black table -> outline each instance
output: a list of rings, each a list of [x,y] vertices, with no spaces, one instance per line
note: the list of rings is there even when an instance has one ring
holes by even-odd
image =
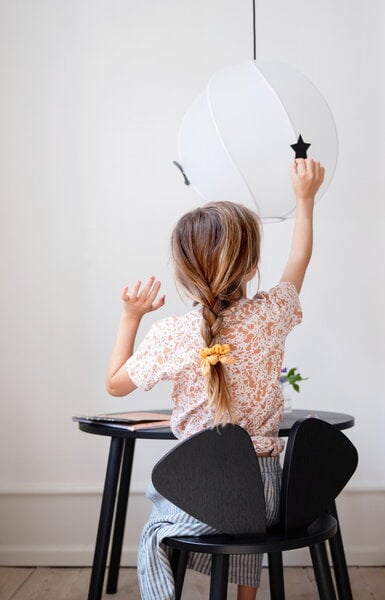
[[[176,438],[169,428],[155,429],[143,429],[135,431],[128,430],[124,425],[98,422],[93,422],[85,419],[78,422],[79,430],[92,434],[107,436],[111,438],[106,474],[89,589],[88,600],[100,600],[102,596],[104,578],[113,520],[115,516],[108,577],[106,590],[110,595],[117,592],[118,579],[130,485],[133,460],[136,439],[156,439],[171,440]],[[354,417],[346,414],[321,411],[296,409],[285,414],[279,432],[280,437],[287,437],[291,428],[296,421],[311,416],[323,419],[341,430],[354,427]],[[353,600],[348,574],[340,527],[337,534],[329,541],[336,581],[339,600]],[[329,512],[338,520],[335,502]],[[170,415],[170,411],[155,410],[149,412],[163,412]]]

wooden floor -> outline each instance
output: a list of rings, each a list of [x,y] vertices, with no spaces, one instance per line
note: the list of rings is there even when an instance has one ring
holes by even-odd
[[[1,567],[0,572],[0,600],[86,600],[90,573],[90,568],[13,568]],[[354,600],[385,600],[385,567],[350,567],[349,571],[353,592]],[[311,568],[292,568],[285,568],[285,583],[287,600],[313,600],[318,598],[314,582],[313,572]],[[136,569],[121,569],[119,592],[115,595],[103,594],[103,600],[140,600],[136,574]],[[200,574],[188,571],[186,577],[183,600],[203,600],[208,598],[208,578]],[[267,570],[263,569],[262,583],[258,595],[258,600],[269,600]],[[230,585],[228,600],[236,599],[235,586]]]

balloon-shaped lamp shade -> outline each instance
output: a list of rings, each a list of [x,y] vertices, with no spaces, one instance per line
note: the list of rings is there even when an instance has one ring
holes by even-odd
[[[335,170],[337,159],[337,137],[333,117],[322,95],[306,77],[291,67],[278,63],[260,63],[250,62],[223,69],[214,73],[205,90],[192,104],[185,115],[180,128],[178,146],[179,162],[189,182],[205,201],[233,200],[254,208],[265,222],[284,219],[295,215],[295,202],[290,179],[290,166],[296,155],[293,147],[301,134],[304,143],[310,144],[306,156],[320,161],[326,169],[325,181],[318,195],[318,200],[329,185]]]

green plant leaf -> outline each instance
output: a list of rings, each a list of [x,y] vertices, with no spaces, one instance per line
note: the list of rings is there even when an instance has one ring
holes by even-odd
[[[305,380],[309,378],[303,378],[300,373],[297,373],[297,368],[292,368],[285,373],[281,373],[280,379],[282,383],[291,385],[296,392],[299,392],[300,390],[298,383],[299,382]]]

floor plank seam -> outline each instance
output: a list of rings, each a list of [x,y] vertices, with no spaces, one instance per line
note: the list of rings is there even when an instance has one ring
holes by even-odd
[[[38,567],[34,567],[33,569],[25,579],[21,582],[19,586],[10,597],[9,600],[12,600],[16,595],[28,581],[36,571]]]

